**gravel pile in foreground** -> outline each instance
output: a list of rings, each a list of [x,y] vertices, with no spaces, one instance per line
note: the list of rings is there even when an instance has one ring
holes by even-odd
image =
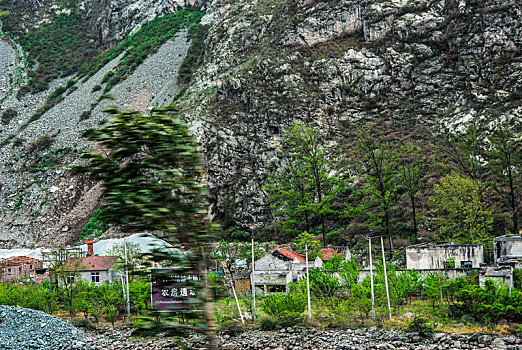
[[[0,349],[4,350],[13,349],[19,350],[40,349],[59,350],[80,349],[91,349],[86,343],[84,332],[71,325],[71,324],[58,318],[39,311],[17,307],[0,306]]]

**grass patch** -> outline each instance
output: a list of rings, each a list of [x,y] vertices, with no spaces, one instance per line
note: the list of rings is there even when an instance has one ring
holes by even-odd
[[[203,25],[197,24],[191,26],[189,30],[189,37],[192,41],[192,42],[180,67],[178,75],[178,82],[180,86],[188,86],[193,74],[202,64],[204,56],[204,43],[208,33],[209,27],[208,25]]]
[[[21,15],[28,10],[16,0],[5,0],[0,3],[0,11],[9,11],[11,14],[2,18],[3,30],[16,39],[27,53],[27,62],[30,67],[37,67],[29,71],[29,84],[20,90],[19,94],[34,93],[47,90],[50,82],[55,79],[76,73],[78,67],[83,63],[98,55],[101,50],[99,46],[98,34],[89,26],[88,22],[77,13],[76,5],[72,3],[65,4],[71,11],[70,15],[63,14],[53,17],[49,23],[36,28],[20,20]]]
[[[12,108],[8,108],[2,113],[1,120],[2,125],[7,125],[13,119],[18,115],[17,111]]]
[[[83,228],[80,234],[80,239],[79,237],[80,242],[87,238],[100,237],[109,227],[109,226],[102,217],[103,215],[103,210],[99,207],[94,213],[90,220],[88,222]]]

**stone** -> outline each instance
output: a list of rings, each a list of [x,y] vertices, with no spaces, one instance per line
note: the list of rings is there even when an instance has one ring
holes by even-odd
[[[399,319],[402,320],[411,319],[415,318],[415,315],[413,313],[409,312],[407,313],[406,313],[400,316]]]

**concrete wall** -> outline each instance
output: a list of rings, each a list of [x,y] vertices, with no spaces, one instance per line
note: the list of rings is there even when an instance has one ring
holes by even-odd
[[[114,271],[112,268],[107,271],[83,271],[78,273],[78,279],[80,279],[84,281],[89,283],[92,282],[92,273],[95,272],[99,272],[100,274],[100,282],[95,284],[102,284],[106,281],[112,282],[113,281],[119,281],[121,278],[121,273]]]
[[[443,245],[423,246],[421,245],[413,246],[406,248],[407,269],[412,270],[444,269],[444,261],[453,258],[455,259],[455,267],[460,269],[462,261],[472,261],[472,268],[479,268],[480,264],[484,262],[483,251],[483,246],[479,244],[460,245],[454,244],[447,244]]]
[[[433,269],[417,270],[420,274],[421,278],[425,278],[430,274],[442,274],[448,279],[455,279],[459,277],[464,277],[471,273],[479,273],[481,269],[477,269],[449,269],[443,270],[437,269]],[[358,283],[361,285],[364,278],[368,277],[370,272],[368,267],[367,267],[360,271],[359,276]],[[408,270],[396,270],[397,274],[403,273]],[[374,272],[375,275],[375,269]]]
[[[495,258],[498,259],[502,257],[522,257],[522,237],[518,236],[512,237],[503,237],[495,238],[494,240],[495,254]]]

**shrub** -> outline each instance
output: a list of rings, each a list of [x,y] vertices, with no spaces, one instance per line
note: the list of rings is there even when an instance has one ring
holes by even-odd
[[[310,290],[313,295],[321,298],[332,297],[339,291],[341,287],[338,279],[327,274],[317,269],[312,269],[309,274],[310,284]]]
[[[13,119],[17,116],[17,111],[12,108],[8,108],[10,109],[6,109],[2,114],[1,121],[3,125],[6,125]]]
[[[99,237],[108,229],[108,225],[102,217],[104,212],[100,208],[95,211],[93,215],[86,225],[83,228],[80,234],[80,241],[88,237],[93,237],[91,236]]]
[[[241,322],[236,320],[234,320],[224,324],[221,328],[221,333],[224,335],[236,336],[244,332],[245,328]]]
[[[79,121],[83,121],[89,119],[91,115],[91,110],[88,110],[84,111],[80,114]]]
[[[82,328],[88,331],[91,331],[96,330],[96,326],[88,319],[87,318],[83,318],[81,319],[77,319],[72,322],[72,323],[75,327]]]
[[[263,310],[269,315],[277,317],[279,319],[297,319],[305,310],[307,306],[307,299],[306,294],[299,291],[292,291],[285,294],[274,294],[269,296],[264,299]]]
[[[92,88],[92,91],[93,93],[97,91],[101,90],[101,85],[97,84]]]
[[[27,148],[27,153],[31,153],[35,151],[40,151],[48,149],[54,142],[54,137],[49,135],[45,135],[32,142]]]
[[[265,331],[269,331],[276,330],[278,327],[278,325],[276,321],[271,318],[265,317],[266,318],[262,318],[260,322],[260,329]]]
[[[417,332],[421,334],[426,335],[434,333],[434,327],[429,324],[427,319],[420,317],[416,317],[408,324],[407,329],[408,332]]]

